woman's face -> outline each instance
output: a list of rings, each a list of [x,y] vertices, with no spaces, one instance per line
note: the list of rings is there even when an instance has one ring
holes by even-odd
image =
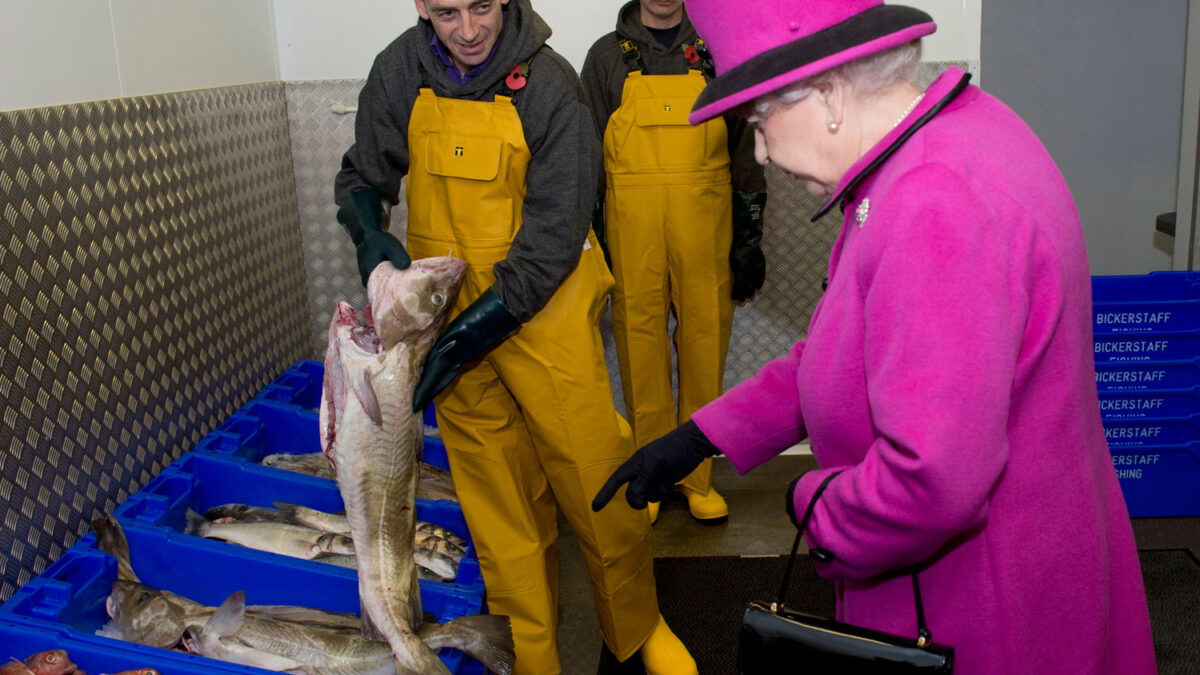
[[[765,117],[757,119],[750,117],[750,123],[755,131],[755,155],[760,164],[774,163],[798,181],[814,196],[827,197],[832,194],[844,171],[839,161],[840,139],[838,134],[829,132],[829,110],[820,91],[814,91],[798,102],[781,104],[769,110]]]

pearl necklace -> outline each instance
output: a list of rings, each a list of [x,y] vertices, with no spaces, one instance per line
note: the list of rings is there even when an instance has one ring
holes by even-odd
[[[896,128],[913,110],[923,98],[925,94],[923,92],[917,96],[905,109],[894,124],[892,128]]]

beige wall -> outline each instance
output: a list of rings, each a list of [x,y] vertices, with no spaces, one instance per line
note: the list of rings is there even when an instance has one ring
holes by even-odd
[[[16,0],[0,0],[0,84],[0,110],[25,108],[279,79],[272,0]]]
[[[324,0],[275,0],[277,27],[280,43],[281,76],[285,81],[356,78],[364,77],[375,55],[397,35],[417,21],[415,6],[411,0],[341,0],[335,4]],[[565,56],[577,70],[581,69],[587,50],[596,39],[614,29],[616,13],[626,0],[533,0],[534,7],[554,30],[550,45]],[[979,60],[981,0],[950,2],[943,0],[905,0],[904,4],[917,7],[931,14],[940,26],[938,32],[926,40],[925,58],[932,61]]]
[[[412,0],[21,0],[0,0],[0,60],[7,65],[0,72],[0,111],[66,103],[273,80],[293,81],[364,78],[375,55],[401,32],[417,22],[417,14]],[[597,38],[613,29],[616,12],[625,0],[534,0],[534,5],[556,32],[549,43],[580,70],[588,48]],[[926,41],[926,60],[979,60],[981,1],[907,0],[909,4],[929,12],[939,24],[939,32]]]

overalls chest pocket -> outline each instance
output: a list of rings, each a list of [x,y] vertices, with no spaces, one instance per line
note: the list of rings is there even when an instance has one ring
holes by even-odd
[[[505,142],[502,137],[470,134],[452,131],[430,131],[425,135],[423,153],[425,168],[432,180],[426,191],[426,207],[431,209],[426,224],[430,236],[435,239],[454,241],[469,249],[497,249],[484,256],[492,264],[492,258],[502,258],[519,225],[520,192],[515,192],[508,172]],[[517,177],[523,182],[523,174]]]
[[[708,153],[706,130],[704,126],[694,127],[689,124],[688,116],[695,98],[669,97],[653,97],[637,100],[635,111],[635,123],[638,129],[637,140],[638,147],[625,149],[631,152],[631,164],[641,164],[634,170],[647,171],[693,171],[701,168]]]
[[[498,177],[502,153],[502,141],[498,138],[471,135],[449,132],[432,132],[427,137],[426,155],[429,173],[446,178],[456,178],[477,181],[493,181]]]

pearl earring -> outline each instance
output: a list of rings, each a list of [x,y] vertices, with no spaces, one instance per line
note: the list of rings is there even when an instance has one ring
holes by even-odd
[[[826,124],[830,133],[836,133],[839,125],[836,122],[830,121]]]

